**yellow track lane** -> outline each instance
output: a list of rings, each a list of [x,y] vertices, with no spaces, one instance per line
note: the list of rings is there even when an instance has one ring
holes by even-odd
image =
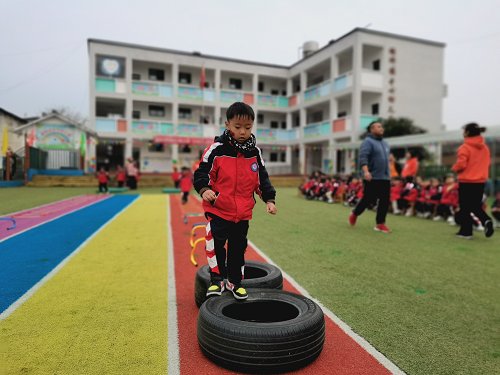
[[[167,269],[167,199],[165,195],[150,195],[140,197],[112,222],[102,230],[62,269],[6,320],[0,322],[0,374],[167,374]]]

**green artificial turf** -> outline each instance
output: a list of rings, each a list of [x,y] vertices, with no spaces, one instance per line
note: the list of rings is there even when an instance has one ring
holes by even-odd
[[[415,218],[388,216],[387,223],[394,233],[386,234],[373,231],[375,213],[369,210],[360,216],[355,227],[350,227],[347,221],[350,209],[339,204],[331,204],[315,201],[307,201],[298,195],[297,189],[279,189],[277,197],[278,215],[274,217],[265,212],[265,207],[260,201],[255,207],[249,238],[286,272],[376,348],[409,374],[491,374],[500,372],[500,233],[487,240],[482,232],[476,232],[470,241],[456,238],[454,234],[458,229],[445,223]]]

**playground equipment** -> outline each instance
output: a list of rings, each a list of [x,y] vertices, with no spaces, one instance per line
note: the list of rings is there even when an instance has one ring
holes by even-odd
[[[190,260],[192,264],[197,268],[198,264],[195,257],[195,251],[198,244],[204,242],[205,240],[204,236],[194,240],[196,236],[196,230],[201,229],[201,228],[205,229],[206,225],[206,223],[198,222],[199,223],[194,223],[192,226],[190,240],[189,240],[191,248],[190,256]]]
[[[12,223],[11,226],[6,228],[7,230],[11,230],[16,228],[16,220],[14,218],[10,217],[2,217],[4,218],[0,218],[1,221],[10,221]]]

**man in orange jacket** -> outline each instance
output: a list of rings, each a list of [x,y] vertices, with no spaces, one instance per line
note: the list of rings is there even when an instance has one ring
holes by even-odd
[[[459,148],[457,152],[457,162],[452,166],[452,170],[458,174],[459,188],[459,202],[460,210],[459,215],[460,229],[456,236],[467,240],[472,238],[473,221],[471,216],[471,212],[480,220],[484,227],[484,232],[486,237],[491,237],[494,232],[492,219],[486,213],[482,207],[482,199],[484,192],[485,183],[489,176],[490,156],[490,152],[481,135],[486,129],[475,123],[469,123],[464,126],[464,143]]]

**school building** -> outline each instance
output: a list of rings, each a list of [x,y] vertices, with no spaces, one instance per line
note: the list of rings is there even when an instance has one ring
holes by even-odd
[[[224,127],[225,113],[228,106],[235,101],[245,101],[257,112],[254,131],[270,174],[297,174],[319,169],[329,173],[351,173],[356,155],[352,148],[371,121],[389,117],[408,117],[431,134],[443,131],[442,118],[443,98],[447,95],[444,80],[444,44],[432,41],[360,28],[356,29],[320,48],[317,42],[304,42],[300,60],[288,66],[207,55],[200,52],[187,52],[112,41],[88,39],[89,62],[90,128],[97,132],[99,139],[96,149],[96,164],[112,169],[129,157],[139,160],[142,173],[170,173],[174,164],[189,166],[199,158],[202,151]]]

